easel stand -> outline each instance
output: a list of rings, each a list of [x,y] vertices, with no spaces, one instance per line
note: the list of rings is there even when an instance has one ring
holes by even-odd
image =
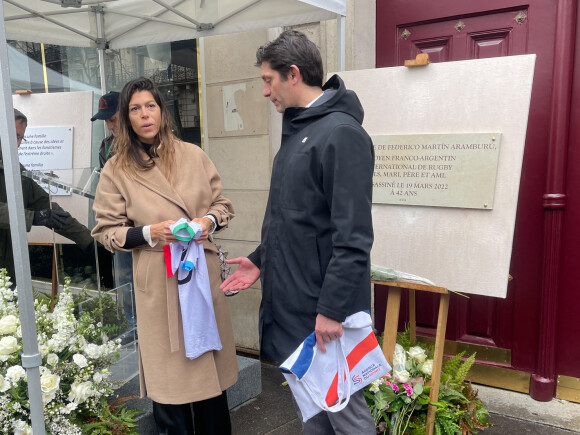
[[[446,288],[405,282],[379,281],[372,280],[373,283],[388,287],[388,299],[386,311],[383,344],[383,352],[388,362],[392,365],[396,341],[402,289],[407,289],[409,293],[409,311],[410,339],[412,343],[416,343],[415,291],[422,291],[440,294],[440,300],[433,359],[433,367],[430,384],[431,388],[429,397],[431,402],[437,402],[438,398],[446,329],[450,296],[449,292]],[[434,431],[434,425],[436,406],[429,405],[427,417],[427,434],[432,435]]]

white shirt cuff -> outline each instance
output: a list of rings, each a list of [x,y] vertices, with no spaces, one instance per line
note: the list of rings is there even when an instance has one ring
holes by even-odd
[[[209,234],[213,234],[217,226],[217,223],[213,215],[208,215],[210,214],[203,216],[207,218],[208,218],[213,222],[213,226],[212,227],[208,233]]]
[[[152,247],[156,246],[158,242],[156,241],[154,242],[151,237],[151,232],[150,225],[148,226],[144,226],[143,229],[143,236],[150,246]]]

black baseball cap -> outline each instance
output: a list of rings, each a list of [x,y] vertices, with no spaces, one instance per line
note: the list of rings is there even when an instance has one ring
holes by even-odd
[[[91,121],[100,120],[106,120],[110,118],[117,112],[118,106],[119,92],[112,91],[102,96],[99,100],[99,104],[98,111],[91,119]]]

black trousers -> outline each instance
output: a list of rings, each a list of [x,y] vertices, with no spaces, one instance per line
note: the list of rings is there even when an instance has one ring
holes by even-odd
[[[229,411],[226,392],[225,391],[219,396],[204,400],[186,404],[176,405],[163,404],[153,401],[153,413],[157,429],[159,435],[226,435],[231,434],[231,427]]]

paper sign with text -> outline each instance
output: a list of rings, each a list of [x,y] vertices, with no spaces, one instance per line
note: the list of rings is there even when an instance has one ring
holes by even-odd
[[[73,126],[47,126],[45,127],[27,127],[24,138],[18,150],[20,163],[27,169],[33,171],[35,170],[45,172],[60,169],[71,169],[73,158]],[[53,195],[70,195],[63,190],[45,184],[41,184],[44,189],[49,193]]]

